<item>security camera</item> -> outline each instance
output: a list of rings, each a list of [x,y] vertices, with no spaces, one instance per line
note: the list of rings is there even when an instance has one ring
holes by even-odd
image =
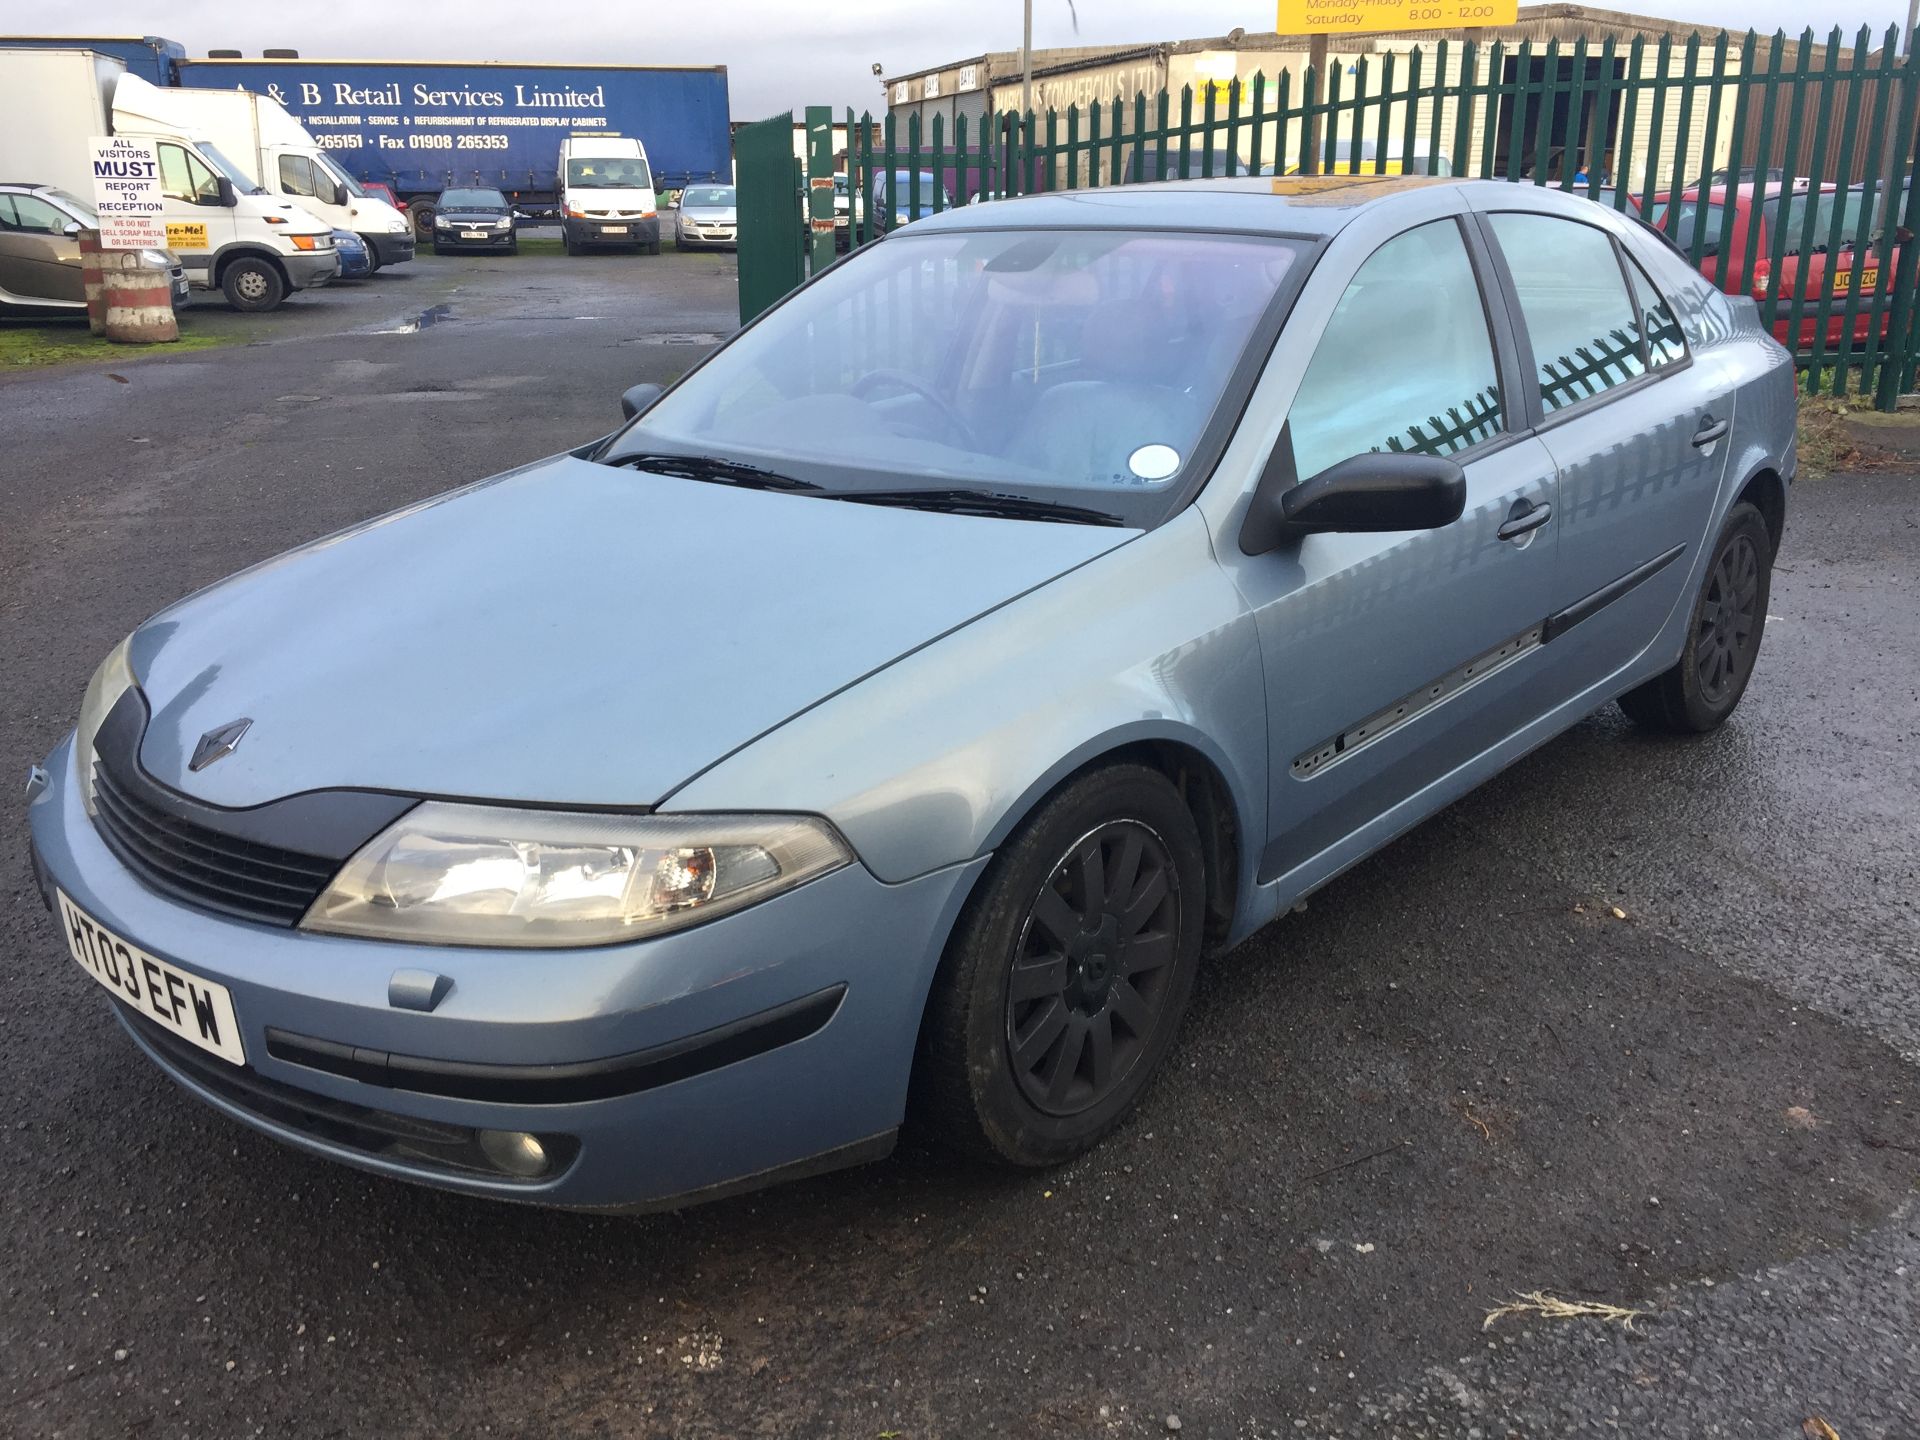
[[[874,76],[878,77],[883,74],[883,67],[880,63],[876,62],[871,65],[871,71]]]

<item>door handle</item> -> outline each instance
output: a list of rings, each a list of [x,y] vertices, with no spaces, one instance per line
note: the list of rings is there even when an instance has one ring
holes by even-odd
[[[1497,539],[1510,540],[1530,533],[1546,524],[1551,517],[1551,505],[1543,500],[1522,511],[1516,504],[1515,509],[1496,531]]]
[[[1692,436],[1691,443],[1695,448],[1702,448],[1711,444],[1725,436],[1730,431],[1730,421],[1724,419],[1716,421],[1708,414],[1702,416],[1702,427]]]

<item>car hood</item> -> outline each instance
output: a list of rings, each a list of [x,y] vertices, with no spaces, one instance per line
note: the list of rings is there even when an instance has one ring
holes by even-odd
[[[736,219],[736,207],[695,206],[682,208],[682,214],[698,223],[733,223]]]
[[[436,212],[436,218],[444,219],[452,223],[475,222],[493,223],[510,215],[507,210],[497,210],[461,208],[453,210],[444,210]]]
[[[973,618],[1125,542],[1139,531],[878,507],[663,477],[560,456],[440,497],[263,563],[164,610],[135,634],[131,658],[153,716],[140,755],[160,781],[215,804],[244,807],[312,788],[359,787],[450,797],[636,807],[656,803],[688,778],[802,710]],[[234,752],[195,774],[188,763],[201,736],[242,717],[252,722]]]

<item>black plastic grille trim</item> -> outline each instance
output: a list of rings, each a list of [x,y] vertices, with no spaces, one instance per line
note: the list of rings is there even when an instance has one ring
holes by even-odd
[[[364,791],[314,791],[244,810],[213,806],[167,788],[142,770],[138,754],[149,718],[141,693],[131,690],[118,701],[96,735],[94,772],[95,828],[114,856],[151,889],[189,904],[235,918],[285,928],[295,926],[349,856],[418,801],[411,797]]]

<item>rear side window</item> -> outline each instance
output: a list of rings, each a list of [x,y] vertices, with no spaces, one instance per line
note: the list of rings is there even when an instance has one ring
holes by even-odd
[[[1610,236],[1596,227],[1558,217],[1508,212],[1490,215],[1490,224],[1505,258],[1531,345],[1545,413],[1551,415],[1646,373],[1636,313]]]
[[[1455,454],[1499,433],[1506,427],[1491,338],[1472,265],[1456,222],[1447,220],[1421,225],[1387,242],[1362,265],[1340,300],[1302,380],[1289,415],[1297,473],[1304,480],[1345,459],[1372,451],[1409,451],[1437,455]]]
[[[1648,368],[1657,370],[1685,359],[1686,351],[1684,336],[1670,305],[1630,253],[1627,257],[1627,268],[1641,319],[1641,335],[1644,340]]]

